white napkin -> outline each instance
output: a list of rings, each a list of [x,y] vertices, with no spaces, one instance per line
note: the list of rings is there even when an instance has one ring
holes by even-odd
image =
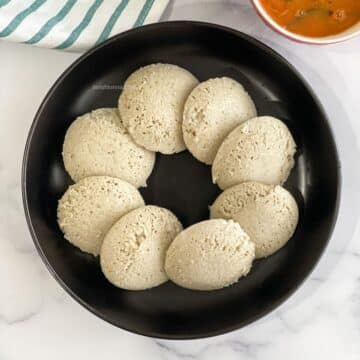
[[[131,28],[158,21],[170,0],[0,0],[0,39],[25,43],[45,47],[75,51],[83,51],[97,44],[118,33]]]

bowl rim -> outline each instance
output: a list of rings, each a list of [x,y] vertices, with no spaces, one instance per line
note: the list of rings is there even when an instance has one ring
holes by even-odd
[[[337,146],[332,128],[327,115],[320,101],[309,84],[296,68],[281,55],[260,41],[249,35],[237,30],[224,26],[207,22],[195,21],[170,21],[151,24],[128,30],[112,37],[100,44],[88,50],[66,68],[57,79],[46,94],[36,113],[28,133],[22,162],[21,179],[22,198],[26,220],[32,238],[36,248],[40,256],[50,273],[66,292],[77,302],[97,317],[119,328],[135,334],[159,339],[176,340],[189,340],[206,338],[225,334],[237,330],[255,322],[268,315],[278,308],[282,304],[291,297],[312,273],[326,250],[337,222],[340,204],[342,182],[341,165]],[[64,282],[54,269],[45,254],[38,240],[32,221],[29,206],[29,201],[27,191],[27,167],[29,160],[29,154],[33,136],[36,129],[42,112],[55,90],[72,71],[76,67],[94,53],[115,42],[120,41],[130,33],[139,33],[153,29],[161,28],[172,24],[182,26],[192,26],[209,28],[227,32],[249,42],[274,56],[284,63],[289,67],[302,83],[311,96],[326,120],[325,124],[328,128],[334,147],[335,154],[334,163],[337,177],[336,196],[335,207],[332,216],[332,220],[328,235],[323,249],[320,255],[309,268],[307,274],[296,284],[290,289],[286,295],[273,302],[271,307],[258,313],[250,318],[245,322],[241,324],[236,324],[219,329],[192,335],[164,334],[153,331],[143,332],[135,330],[127,326],[121,326],[110,318],[104,315],[81,298],[69,287]]]
[[[255,10],[264,23],[270,27],[271,29],[289,39],[299,43],[317,45],[327,45],[334,44],[346,41],[360,35],[360,25],[360,21],[344,31],[330,36],[322,37],[313,37],[301,35],[290,31],[281,26],[275,21],[271,17],[264,8],[260,1],[261,0],[250,0]],[[359,25],[359,28],[349,33],[347,33],[351,28]]]

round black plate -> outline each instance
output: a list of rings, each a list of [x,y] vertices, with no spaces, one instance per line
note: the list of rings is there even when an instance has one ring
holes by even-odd
[[[276,53],[264,45],[248,36],[233,30],[211,24],[192,22],[169,22],[142,27],[119,35],[91,50],[74,63],[58,80],[45,98],[32,125],[26,146],[23,167],[23,196],[26,215],[33,238],[41,256],[56,279],[78,302],[103,319],[124,329],[149,336],[177,339],[205,337],[226,332],[248,324],[274,309],[290,295],[309,274],[319,259],[327,243],[336,219],[340,184],[339,165],[335,144],[325,115],[312,92],[292,66]],[[297,231],[286,247],[271,257],[256,262],[249,276],[230,287],[212,292],[198,292],[183,289],[169,282],[157,288],[139,292],[123,291],[109,284],[100,271],[98,259],[81,252],[64,240],[56,222],[57,201],[71,182],[63,167],[61,153],[65,131],[76,116],[99,107],[116,107],[121,85],[131,72],[141,66],[156,62],[173,63],[187,68],[201,80],[219,76],[229,76],[241,82],[255,100],[259,114],[279,117],[289,126],[298,145],[296,165],[286,185],[299,202],[301,215]],[[211,183],[210,168],[194,159],[187,151],[173,156],[157,155],[156,165],[147,188],[141,190],[147,204],[155,204],[169,208],[179,217],[185,227],[208,217],[208,207],[220,191]]]

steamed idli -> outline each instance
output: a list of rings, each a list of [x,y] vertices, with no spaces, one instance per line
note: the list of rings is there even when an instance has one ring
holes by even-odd
[[[177,284],[183,287],[196,290],[213,290],[222,288],[236,282],[241,277],[247,275],[250,270],[255,254],[255,245],[249,240],[249,236],[243,231],[239,224],[231,220],[215,219],[213,220],[206,220],[191,226],[180,233],[171,244],[167,252],[165,264],[165,270],[170,279]]]
[[[253,181],[277,185],[285,182],[294,164],[294,155],[296,151],[296,144],[287,126],[281,120],[268,116],[261,116],[246,121],[237,127],[225,138],[218,151],[212,166],[212,172],[213,182],[218,184],[221,189],[225,189],[245,181]]]
[[[155,160],[155,154],[137,145],[132,139],[125,128],[122,122],[117,109],[107,108],[101,108],[79,117],[71,124],[66,133],[63,148],[63,157],[65,168],[75,182],[86,177],[98,175],[104,175],[117,177],[130,183],[136,187],[146,186],[146,181],[150,174],[153,168]]]
[[[191,90],[198,84],[198,80],[188,71],[176,65],[159,63],[143,67],[132,73],[126,81],[121,95],[119,99],[119,111],[124,123],[132,137],[136,143],[151,151],[155,151],[167,154],[171,154],[179,152],[185,149],[182,133],[182,119],[184,103]]]
[[[116,286],[124,289],[133,290],[141,290],[151,288],[166,282],[168,278],[164,270],[164,265],[166,252],[171,242],[182,229],[182,225],[173,213],[166,209],[155,206],[144,206],[130,212],[117,221],[107,234],[101,247],[100,260],[102,270],[107,279]]]
[[[279,185],[275,186],[252,182],[248,182],[237,185],[226,190],[220,194],[210,209],[210,214],[211,218],[217,218],[232,219],[240,224],[255,245],[256,249],[256,258],[260,258],[269,256],[283,247],[292,236],[296,228],[298,221],[298,207],[296,201],[289,192]]]
[[[144,201],[137,189],[130,184],[122,180],[116,178],[105,176],[95,176],[82,179],[77,183],[69,187],[60,200],[58,204],[57,215],[59,225],[64,234],[65,239],[83,251],[94,255],[98,255],[105,235],[113,224],[122,216],[132,210],[144,205]]]
[[[207,164],[212,164],[218,149],[225,137],[238,125],[244,121],[256,116],[256,109],[254,103],[249,95],[240,83],[228,77],[222,77],[220,78],[213,78],[201,83],[193,89],[186,101],[184,109],[183,120],[183,135],[185,143],[190,152],[199,160]]]

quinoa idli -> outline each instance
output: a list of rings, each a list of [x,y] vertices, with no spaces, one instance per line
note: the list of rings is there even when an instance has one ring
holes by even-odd
[[[297,203],[291,194],[285,189],[279,185],[275,186],[252,182],[246,182],[230,188],[221,193],[210,209],[210,217],[215,218],[232,219],[240,224],[255,245],[256,251],[256,258],[261,258],[269,256],[284,246],[292,236],[297,226],[299,214]]]
[[[166,282],[168,278],[164,270],[165,256],[168,248],[171,242],[182,229],[182,225],[173,213],[164,208],[153,206],[143,206],[128,213],[115,223],[106,236],[102,245],[100,255],[100,262],[102,270],[106,278],[114,285],[121,288],[131,290],[142,290],[151,288]]]
[[[210,165],[213,161],[219,147],[226,136],[238,125],[244,121],[254,117],[257,115],[256,109],[253,101],[241,84],[231,78],[225,77],[213,78],[201,83],[194,88],[187,99],[185,103],[183,118],[183,135],[185,143],[189,151],[200,161]]]
[[[130,183],[136,187],[146,186],[146,181],[153,169],[155,160],[155,153],[142,148],[133,141],[123,124],[119,115],[118,109],[108,108],[101,108],[80,116],[71,124],[66,133],[63,148],[63,159],[65,168],[71,177],[75,182],[80,180],[86,177],[102,175],[117,177]]]
[[[296,151],[296,144],[287,126],[279,119],[269,116],[261,116],[245,121],[237,127],[225,138],[218,151],[212,166],[212,172],[213,182],[218,184],[222,190],[243,182],[252,181],[275,185],[284,183],[288,177],[291,170],[294,165],[294,155]]]
[[[60,200],[59,200],[57,212],[58,223],[64,234],[65,239],[83,251],[98,256],[104,237],[114,223],[122,216],[132,210],[144,205],[144,200],[136,188],[132,185],[120,179],[106,176],[95,176],[82,179],[77,183],[69,187]]]
[[[250,240],[248,235],[244,232],[239,224],[231,220],[217,219],[213,219],[194,224],[180,233],[171,244],[167,252],[165,264],[165,270],[169,278],[178,285],[187,288],[195,290],[213,290],[222,288],[230,285],[234,283],[243,276],[247,275],[251,268],[255,253],[255,246]]]
[[[175,65],[158,63],[149,65],[141,68],[130,75],[126,81],[122,92],[119,99],[119,109],[121,117],[127,129],[136,143],[151,151],[156,151],[165,154],[171,154],[179,152],[185,149],[182,133],[182,119],[184,104],[187,97],[194,87],[198,84],[198,80],[187,70]]]

